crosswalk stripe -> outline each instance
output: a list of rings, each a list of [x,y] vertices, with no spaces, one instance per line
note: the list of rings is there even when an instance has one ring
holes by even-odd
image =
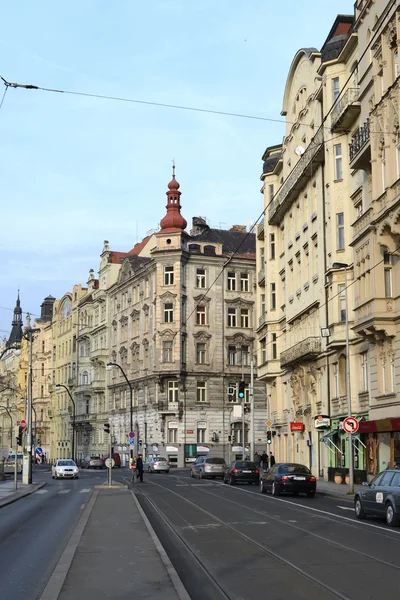
[[[65,490],[62,490],[58,493],[61,494],[66,494],[70,492],[72,490],[68,489],[63,489]]]
[[[90,488],[86,488],[79,491],[81,492],[78,493],[83,493],[90,492]]]
[[[34,494],[44,494],[48,493],[48,490],[45,490],[41,489],[36,491],[35,490]]]

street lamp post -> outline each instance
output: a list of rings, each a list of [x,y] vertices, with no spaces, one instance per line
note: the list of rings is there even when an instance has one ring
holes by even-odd
[[[332,268],[337,269],[344,269],[345,279],[345,309],[346,317],[345,321],[346,333],[346,353],[347,357],[346,364],[346,382],[348,415],[350,418],[352,412],[351,397],[350,372],[350,352],[349,329],[348,299],[347,282],[347,270],[349,265],[345,263],[333,263]],[[348,432],[348,444],[349,466],[349,492],[354,494],[354,474],[353,453],[352,434]]]
[[[121,372],[126,381],[127,385],[129,386],[130,392],[130,432],[133,432],[133,389],[131,384],[123,368],[117,363],[109,362],[106,366],[106,370],[110,370],[114,367],[117,367]],[[133,458],[134,453],[131,443],[130,446],[130,457]],[[138,443],[138,439],[137,441],[136,443]]]
[[[75,429],[76,411],[76,407],[75,402],[68,388],[68,387],[63,384],[56,384],[55,388],[56,390],[60,390],[61,388],[65,389],[72,403],[73,407],[73,412],[72,433],[72,460],[76,461],[75,460]]]

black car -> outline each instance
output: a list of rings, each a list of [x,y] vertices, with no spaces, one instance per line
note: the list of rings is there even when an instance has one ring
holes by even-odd
[[[394,527],[400,525],[400,469],[388,469],[377,475],[370,483],[366,482],[363,483],[363,489],[359,490],[355,495],[354,503],[355,507],[355,516],[359,519],[363,519],[369,515],[373,516],[384,517],[389,526]]]
[[[261,493],[268,493],[269,490],[273,496],[277,496],[283,492],[288,492],[293,494],[304,493],[309,497],[314,497],[316,490],[316,479],[307,467],[303,465],[295,463],[277,463],[270,469],[262,474],[260,481],[260,489]]]
[[[224,483],[229,483],[230,485],[234,485],[240,482],[247,482],[249,485],[254,484],[258,484],[259,480],[259,470],[254,462],[248,461],[233,461],[226,469],[224,476]]]

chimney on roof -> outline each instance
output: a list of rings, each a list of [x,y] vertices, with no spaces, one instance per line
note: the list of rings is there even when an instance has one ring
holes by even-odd
[[[233,225],[229,231],[231,232],[235,232],[246,233],[246,229],[247,230],[245,225]]]
[[[194,236],[201,235],[202,232],[209,229],[209,227],[206,222],[206,219],[202,217],[193,217],[192,220],[192,228],[189,235]]]

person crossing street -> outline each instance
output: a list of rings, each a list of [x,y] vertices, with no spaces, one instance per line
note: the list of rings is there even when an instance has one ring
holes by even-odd
[[[137,474],[141,483],[142,481],[143,483],[143,471],[144,473],[143,463],[142,454],[139,454],[136,463]]]

